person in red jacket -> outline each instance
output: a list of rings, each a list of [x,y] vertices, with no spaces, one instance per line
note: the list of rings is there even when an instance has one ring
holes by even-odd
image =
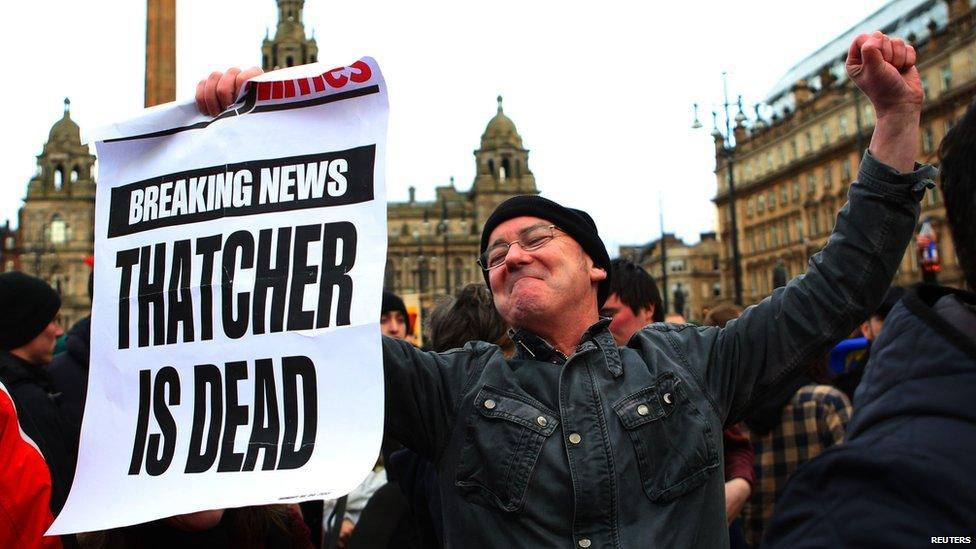
[[[43,535],[54,520],[49,505],[51,490],[51,478],[46,462],[35,444],[20,428],[16,407],[5,386],[0,382],[0,547],[27,547],[62,548],[60,537]]]

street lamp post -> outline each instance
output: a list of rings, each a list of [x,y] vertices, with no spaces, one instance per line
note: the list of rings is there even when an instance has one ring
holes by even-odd
[[[725,131],[724,136],[718,127],[717,113],[712,110],[713,122],[712,136],[716,142],[721,141],[720,155],[725,161],[727,173],[730,226],[731,239],[734,300],[737,305],[742,305],[741,261],[738,240],[738,230],[736,206],[734,170],[736,146],[732,125],[733,118],[729,115],[729,107],[738,106],[738,112],[734,118],[737,128],[747,119],[742,109],[742,98],[740,94],[736,103],[730,103],[728,96],[727,73],[723,71],[723,105],[725,120]],[[703,127],[698,118],[698,104],[694,103],[695,116],[692,128],[697,129]]]
[[[442,210],[440,219],[436,227],[437,234],[443,238],[443,250],[444,272],[444,286],[445,296],[451,296],[450,275],[450,264],[448,260],[448,238],[449,226],[447,220],[447,209],[446,202],[442,202]]]

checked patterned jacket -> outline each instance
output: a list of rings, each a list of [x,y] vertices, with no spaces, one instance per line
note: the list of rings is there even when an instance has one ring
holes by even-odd
[[[758,547],[765,527],[773,515],[775,504],[785,487],[788,480],[800,465],[815,457],[828,448],[842,443],[852,414],[852,405],[844,393],[828,385],[808,384],[799,388],[793,397],[783,408],[780,422],[762,437],[752,432],[748,433],[755,452],[754,460],[756,480],[753,486],[753,492],[742,513],[746,539],[750,546]]]

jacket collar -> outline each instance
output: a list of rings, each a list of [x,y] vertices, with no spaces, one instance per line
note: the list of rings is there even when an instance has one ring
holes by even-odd
[[[26,381],[36,383],[48,390],[51,388],[51,378],[45,368],[41,366],[32,364],[28,362],[8,351],[0,351],[0,378],[9,387],[14,386]]]
[[[611,319],[606,317],[602,317],[586,330],[575,350],[574,354],[600,348],[606,359],[608,369],[615,378],[623,373],[620,356],[614,339],[608,329]],[[568,357],[551,345],[548,341],[525,329],[509,329],[509,336],[516,345],[516,351],[513,358],[520,359],[528,359],[562,365],[567,361]]]

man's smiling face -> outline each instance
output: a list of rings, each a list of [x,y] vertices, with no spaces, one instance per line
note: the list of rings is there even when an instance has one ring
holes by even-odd
[[[537,249],[525,252],[520,243],[538,229],[550,227],[552,223],[537,217],[523,216],[510,219],[498,225],[492,232],[488,241],[488,248],[510,242],[519,241],[519,244],[512,244],[505,255],[503,264],[489,271],[489,279],[496,308],[510,326],[536,331],[540,323],[559,324],[559,316],[577,308],[580,300],[591,300],[595,309],[595,283],[605,277],[605,270],[593,267],[593,262],[574,239],[556,227],[553,231],[554,238]]]

